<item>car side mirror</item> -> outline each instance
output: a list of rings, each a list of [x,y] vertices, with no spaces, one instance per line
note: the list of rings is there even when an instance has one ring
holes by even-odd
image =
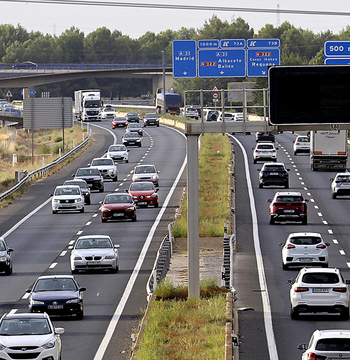
[[[49,197],[52,197],[53,196],[52,192],[50,195],[49,193]]]
[[[292,285],[295,283],[295,280],[287,280],[287,284]]]
[[[286,243],[279,243],[279,246],[283,247],[285,244]]]
[[[267,202],[271,203],[272,201],[272,199],[268,199]]]
[[[279,150],[278,146],[277,148],[276,146],[276,150]]]
[[[257,171],[261,171],[261,169],[257,169]]]
[[[290,171],[290,169],[285,169],[288,171]]]
[[[347,285],[350,284],[350,280],[346,279],[348,280],[345,280],[345,282]]]
[[[87,287],[80,287],[79,290],[81,292],[88,290],[85,288]]]
[[[124,189],[124,190],[127,194],[129,190],[128,189]]]
[[[333,181],[334,179],[335,178],[330,178],[330,181]]]
[[[117,249],[121,247],[119,246],[121,245],[118,244],[114,245],[115,246],[113,247]]]
[[[128,149],[127,152],[130,152],[130,149]]]
[[[103,204],[103,201],[99,201],[99,204]]]
[[[109,151],[107,150],[106,149],[104,153],[107,153]]]
[[[8,248],[7,252],[8,251],[9,252],[13,252],[15,250],[12,248]]]
[[[329,243],[325,243],[326,246],[330,246],[332,244]]]
[[[309,202],[309,199],[304,199],[305,202]]]
[[[31,289],[26,289],[26,293],[30,293],[31,291]]]
[[[299,344],[298,346],[297,344],[297,349],[300,350],[306,350],[306,344]]]
[[[91,166],[90,162],[88,165],[87,163],[87,166]]]

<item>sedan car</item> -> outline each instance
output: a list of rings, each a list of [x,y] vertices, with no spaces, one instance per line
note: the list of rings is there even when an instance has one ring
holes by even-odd
[[[309,153],[310,151],[310,137],[308,136],[304,136],[300,135],[294,140],[293,145],[293,151],[294,155],[298,154],[299,153]]]
[[[121,144],[117,144],[115,145],[111,145],[106,152],[106,154],[107,158],[111,158],[112,159],[115,161],[125,161],[127,164],[129,161],[129,154],[130,150],[127,149],[125,145]]]
[[[104,158],[94,158],[91,163],[92,164],[87,164],[91,167],[89,168],[94,168],[99,170],[104,179],[110,179],[113,181],[117,181],[118,179],[118,175],[117,164],[115,164],[114,160],[106,157]]]
[[[256,132],[255,136],[256,142],[275,142],[275,135],[270,132]]]
[[[107,106],[109,107],[106,107],[102,110],[101,115],[102,119],[108,119],[113,120],[116,116],[116,111],[112,108],[114,107]]]
[[[350,330],[346,329],[328,329],[326,330],[315,330],[312,335],[308,343],[309,344],[298,344],[297,349],[305,351],[302,355],[302,360],[307,360],[311,359],[320,360],[327,360],[350,359]]]
[[[348,172],[344,172],[336,174],[335,178],[330,178],[331,184],[331,195],[333,199],[335,199],[339,196],[346,195],[350,195],[350,173]]]
[[[141,138],[139,134],[135,132],[131,132],[129,133],[125,133],[123,137],[122,138],[122,143],[126,146],[130,146],[132,145],[141,147]]]
[[[139,123],[140,119],[139,115],[137,114],[139,113],[133,112],[128,112],[125,117],[126,117],[126,118],[128,122],[128,123],[133,122]]]
[[[267,201],[270,202],[269,208],[270,216],[270,225],[275,224],[276,221],[301,221],[303,225],[307,225],[307,204],[305,203],[309,200],[303,198],[303,195],[299,192],[276,192],[274,198]]]
[[[282,249],[282,264],[283,270],[287,270],[291,266],[302,266],[309,265],[313,266],[318,265],[322,267],[328,267],[328,251],[327,246],[330,246],[330,243],[325,243],[320,233],[304,232],[290,233],[285,243],[281,243]]]
[[[101,221],[105,222],[108,220],[130,219],[133,221],[137,221],[137,213],[136,206],[131,196],[131,195],[123,193],[112,193],[107,195],[106,195],[102,203],[101,210]]]
[[[265,162],[262,168],[258,169],[259,173],[259,188],[263,188],[263,186],[272,185],[277,185],[284,186],[287,190],[289,187],[289,176],[288,172],[291,169],[287,169],[283,163]]]
[[[48,314],[30,313],[20,313],[5,313],[0,320],[0,358],[5,360],[22,359],[41,359],[60,360],[61,356],[62,348],[60,335],[64,333],[64,328],[54,328],[52,323]]]
[[[11,254],[14,250],[11,248],[9,248],[4,238],[0,237],[0,271],[4,271],[5,275],[9,275],[12,274],[13,268],[13,263],[12,254]]]
[[[139,206],[146,206],[146,207],[150,205],[155,207],[158,208],[158,192],[157,194],[158,188],[157,190],[152,182],[133,182],[135,183],[131,183],[130,187],[125,191],[127,192],[131,195],[135,203]]]
[[[79,168],[76,172],[72,177],[74,177],[74,179],[81,179],[85,180],[91,190],[98,190],[99,192],[103,192],[104,190],[104,184],[103,177],[98,169],[89,167],[85,167],[87,168]]]
[[[126,128],[128,122],[126,118],[127,117],[115,117],[112,121],[112,129],[119,128]]]
[[[82,213],[84,212],[84,197],[79,186],[77,185],[62,185],[56,187],[54,193],[49,195],[52,197],[51,205],[52,203],[52,213],[55,214],[59,211],[78,211]]]
[[[118,250],[120,246],[114,244],[108,235],[85,235],[78,238],[75,243],[70,256],[70,265],[72,273],[76,273],[80,270],[109,270],[116,273],[119,269],[119,255]]]
[[[159,119],[157,114],[155,113],[146,113],[144,117],[144,127],[151,125],[155,125],[155,126],[159,127]]]
[[[292,319],[298,319],[300,313],[315,313],[319,312],[340,313],[341,318],[345,320],[349,320],[349,293],[348,288],[349,280],[344,280],[342,275],[339,269],[335,268],[322,269],[318,268],[302,268],[299,272],[295,280],[287,280],[291,287],[290,291],[291,311],[290,315]]]
[[[87,289],[84,287],[80,287],[72,275],[50,275],[46,276],[40,276],[35,282],[32,288],[25,291],[30,294],[29,296],[29,312],[45,312],[51,315],[76,315],[76,319],[82,319],[84,314],[83,301],[83,293]]]
[[[84,197],[84,200],[85,204],[90,205],[91,203],[91,192],[86,182],[87,181],[80,179],[82,180],[66,180],[63,185],[75,185],[79,186]]]
[[[145,181],[149,181],[153,182],[155,186],[159,186],[159,172],[156,168],[155,165],[138,165],[136,166],[135,166],[133,171],[132,180],[134,182]]]
[[[277,160],[277,152],[278,148],[276,148],[274,143],[270,142],[260,142],[256,144],[255,148],[253,148],[253,161],[255,165],[258,161],[263,161],[270,160],[276,162]]]
[[[126,128],[126,133],[132,132],[136,132],[137,133],[141,136],[143,136],[143,130],[142,126],[138,123],[130,123]]]

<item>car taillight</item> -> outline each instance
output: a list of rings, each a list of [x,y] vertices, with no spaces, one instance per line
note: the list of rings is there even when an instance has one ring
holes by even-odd
[[[327,248],[326,247],[326,245],[324,244],[320,244],[316,246],[316,248],[323,249]]]
[[[291,244],[287,244],[285,247],[286,249],[290,249],[295,248],[295,245]]]
[[[348,290],[347,289],[346,287],[337,287],[333,288],[334,293],[335,292],[339,292],[344,293]]]
[[[297,287],[293,290],[296,292],[305,292],[309,290],[309,288],[307,287]]]
[[[296,142],[295,145],[300,145],[300,143],[298,142]]]
[[[308,359],[319,360],[325,360],[327,357],[319,355],[313,353],[309,353],[308,355]]]
[[[276,152],[276,150],[272,150],[272,152]]]

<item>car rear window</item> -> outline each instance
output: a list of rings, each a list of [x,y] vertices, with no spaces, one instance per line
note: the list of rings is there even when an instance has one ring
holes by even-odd
[[[261,149],[274,149],[274,146],[273,145],[265,144],[263,145],[258,145],[258,147],[256,148]]]
[[[297,140],[297,142],[310,142],[310,139],[307,137],[298,137]]]
[[[265,165],[263,169],[265,171],[284,171],[284,167],[283,166],[273,165]]]
[[[316,350],[331,351],[338,351],[336,352],[343,351],[350,351],[350,339],[347,338],[343,339],[335,338],[332,338],[328,339],[321,339],[317,342],[316,349]]]
[[[336,178],[336,182],[350,182],[350,176],[339,176]]]
[[[276,199],[276,201],[285,202],[298,202],[302,201],[302,198],[299,196],[278,196]]]
[[[318,244],[322,242],[321,238],[317,237],[293,237],[289,239],[290,243],[297,245],[313,245]]]
[[[308,273],[303,275],[302,280],[304,283],[317,284],[335,284],[339,282],[339,278],[337,274],[331,273]]]

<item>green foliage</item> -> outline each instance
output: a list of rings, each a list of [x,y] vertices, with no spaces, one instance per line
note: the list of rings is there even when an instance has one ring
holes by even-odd
[[[50,154],[51,152],[51,150],[49,146],[45,144],[42,144],[39,149],[38,153],[41,154]]]
[[[62,140],[62,136],[57,136],[56,138],[55,136],[54,142],[61,142]]]
[[[59,149],[62,149],[62,143],[58,144],[56,144],[52,149],[52,154],[59,154]]]

